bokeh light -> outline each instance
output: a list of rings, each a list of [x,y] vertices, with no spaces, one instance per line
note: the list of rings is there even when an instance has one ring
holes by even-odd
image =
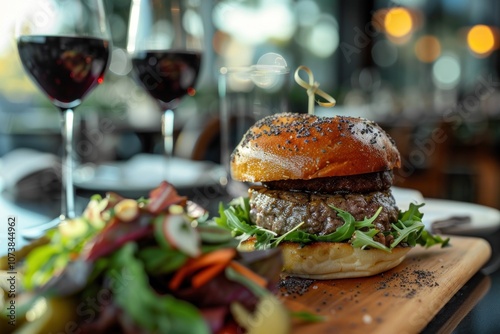
[[[337,50],[340,41],[339,32],[339,26],[337,20],[330,14],[322,13],[315,16],[315,21],[308,21],[307,25],[303,24],[294,36],[294,38],[300,46],[306,49],[316,56],[322,58],[326,58],[332,55]],[[296,12],[298,16],[300,14]]]
[[[444,89],[452,89],[456,87],[459,82],[461,75],[461,69],[460,64],[458,58],[453,54],[449,54],[443,55],[434,63],[432,70],[434,84],[439,88]]]
[[[318,5],[315,1],[311,0],[299,0],[295,7],[295,15],[300,26],[313,26],[318,19],[321,13],[320,9]]]
[[[384,25],[386,33],[393,37],[400,38],[408,35],[412,31],[413,25],[413,20],[411,14],[408,10],[404,8],[399,7],[390,9],[385,16],[384,21]]]
[[[232,37],[241,41],[249,45],[256,45],[270,40],[281,41],[288,41],[293,35],[296,28],[296,22],[290,6],[285,2],[260,2],[254,6],[244,2],[229,2],[221,1],[214,7],[212,12],[214,25],[219,29],[225,32]]]
[[[131,71],[132,67],[129,57],[125,49],[119,48],[113,48],[111,55],[111,60],[109,66],[109,70],[113,73],[117,75],[127,75]]]
[[[491,28],[485,25],[476,25],[470,29],[467,35],[467,43],[470,50],[475,54],[479,56],[485,56],[489,55],[495,46],[495,37],[493,32]]]
[[[319,57],[324,58],[328,57],[333,54],[338,47],[340,38],[339,35],[338,25],[335,19],[330,15],[322,15],[318,21],[307,31],[309,32],[305,44],[312,53]]]
[[[378,66],[383,67],[388,67],[396,63],[398,56],[398,50],[393,44],[386,40],[380,40],[375,43],[371,51],[373,60]]]
[[[414,49],[416,57],[422,62],[427,63],[431,63],[435,61],[439,57],[441,53],[441,44],[439,40],[435,36],[429,35],[424,35],[419,38],[416,43]]]
[[[192,9],[188,9],[185,13],[182,19],[182,24],[188,33],[196,37],[202,37],[204,33],[202,18],[198,12]]]

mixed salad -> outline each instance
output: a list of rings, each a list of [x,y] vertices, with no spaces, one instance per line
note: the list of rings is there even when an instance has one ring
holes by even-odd
[[[16,328],[6,325],[6,318],[0,321],[1,333],[7,333],[16,330],[21,333],[51,332],[92,333],[226,333],[246,332],[251,333],[284,333],[289,330],[291,313],[275,298],[271,290],[277,285],[282,265],[282,260],[278,249],[244,253],[237,251],[237,242],[228,230],[208,223],[206,211],[178,194],[171,184],[164,182],[151,192],[149,198],[135,199],[124,198],[114,193],[108,193],[105,197],[93,196],[81,217],[67,221],[47,234],[44,243],[31,250],[23,261],[19,289],[23,290],[22,297],[18,300]]]

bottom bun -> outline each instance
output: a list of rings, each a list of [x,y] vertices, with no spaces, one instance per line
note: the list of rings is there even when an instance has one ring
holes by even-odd
[[[396,247],[390,253],[377,249],[369,249],[365,250],[353,247],[347,243],[316,242],[303,246],[299,243],[289,242],[282,242],[279,247],[282,251],[284,265],[283,268],[283,274],[290,276],[315,279],[333,279],[363,277],[375,275],[384,272],[397,266],[403,261],[406,255],[411,249],[411,247]],[[243,251],[249,251],[254,250],[255,238],[250,238],[242,243],[238,248]]]

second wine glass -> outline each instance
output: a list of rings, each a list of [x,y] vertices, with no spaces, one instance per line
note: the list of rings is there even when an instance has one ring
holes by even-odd
[[[195,94],[195,85],[200,72],[203,41],[203,25],[197,8],[189,6],[188,1],[174,0],[133,0],[131,5],[127,49],[132,59],[133,70],[135,78],[153,98],[157,100],[162,111],[162,132],[164,140],[164,150],[168,159],[173,158],[174,148],[174,111],[183,96]]]

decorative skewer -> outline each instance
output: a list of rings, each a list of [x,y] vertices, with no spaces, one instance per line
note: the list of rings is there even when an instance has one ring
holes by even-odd
[[[319,88],[319,83],[315,81],[312,71],[306,66],[301,65],[295,70],[294,78],[297,84],[306,89],[308,97],[308,114],[314,114],[314,103],[317,102],[319,106],[329,108],[335,106],[336,100],[330,95],[325,92]],[[305,71],[308,76],[308,82],[304,81],[300,76],[299,73],[301,70]],[[315,100],[315,94],[325,99],[326,101]]]

